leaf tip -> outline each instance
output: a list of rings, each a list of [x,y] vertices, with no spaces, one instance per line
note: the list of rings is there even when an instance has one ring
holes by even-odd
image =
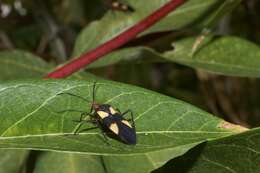
[[[231,130],[237,132],[243,132],[248,130],[248,128],[238,125],[230,123],[225,121],[221,121],[218,125],[218,128],[221,128],[227,130]]]

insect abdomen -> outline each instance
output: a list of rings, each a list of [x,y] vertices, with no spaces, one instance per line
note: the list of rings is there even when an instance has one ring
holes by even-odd
[[[127,144],[136,144],[136,134],[135,130],[128,121],[120,117],[115,117],[111,115],[110,116],[103,119],[102,123],[112,132],[117,136],[124,142]],[[121,115],[116,115],[119,116]]]
[[[136,144],[136,134],[135,129],[131,127],[131,128],[127,125],[121,122],[117,123],[117,124],[119,128],[119,133],[118,135],[122,141],[123,141],[128,144],[132,144],[132,145]]]

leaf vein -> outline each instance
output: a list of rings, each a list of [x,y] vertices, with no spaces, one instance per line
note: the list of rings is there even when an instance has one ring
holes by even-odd
[[[1,135],[2,136],[3,136],[7,133],[8,133],[9,130],[13,128],[17,125],[19,124],[28,118],[36,112],[45,106],[46,102],[47,103],[54,98],[60,93],[65,91],[70,90],[77,87],[86,86],[91,86],[89,85],[78,85],[80,86],[75,86],[65,89],[54,95],[50,97],[44,101],[43,102],[41,105],[34,110],[23,117],[17,121],[12,125],[7,128]]]
[[[192,113],[192,111],[187,111],[184,113],[170,124],[166,130],[168,130],[172,128],[176,123],[182,119],[187,115],[190,113]]]
[[[215,161],[213,161],[207,158],[203,155],[202,154],[202,159],[211,163],[220,167],[225,168],[223,169],[227,170],[232,173],[237,173],[237,172],[230,168],[222,164]]]
[[[162,101],[164,102],[160,102],[152,106],[142,113],[137,116],[134,120],[135,122],[137,120],[150,111],[162,104],[171,103],[175,105],[177,105],[179,104],[172,101]]]

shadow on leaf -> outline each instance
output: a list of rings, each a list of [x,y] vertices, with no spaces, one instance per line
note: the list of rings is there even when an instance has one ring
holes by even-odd
[[[151,172],[154,173],[170,173],[168,172],[175,173],[188,173],[191,168],[192,168],[194,164],[196,164],[197,159],[198,159],[203,151],[205,146],[206,146],[206,142],[201,144],[200,144],[187,152],[187,153],[181,156],[175,158],[167,162],[166,164],[159,168]]]

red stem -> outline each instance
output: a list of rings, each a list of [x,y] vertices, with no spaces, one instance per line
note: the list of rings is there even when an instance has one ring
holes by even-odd
[[[142,32],[150,27],[174,10],[185,2],[185,0],[171,0],[163,6],[157,10],[149,16],[142,20],[141,21],[124,32],[115,37],[96,48],[82,55],[78,58],[73,60],[67,64],[64,65],[60,67],[54,71],[46,75],[45,78],[61,78],[66,77],[79,70],[89,64],[93,62],[101,57],[106,54],[123,45],[129,41],[133,39],[141,32]]]

